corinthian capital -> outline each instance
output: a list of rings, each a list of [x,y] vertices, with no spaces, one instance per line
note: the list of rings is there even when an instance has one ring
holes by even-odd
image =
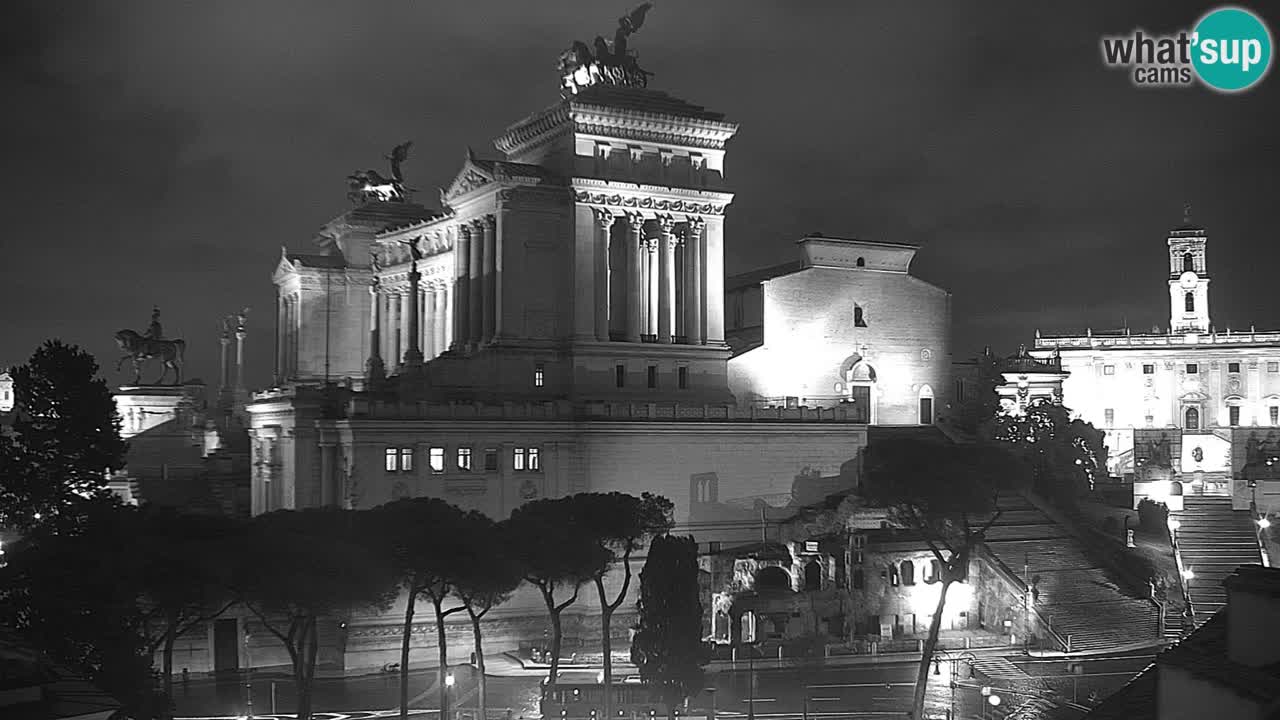
[[[689,234],[696,236],[701,234],[705,226],[705,220],[700,216],[687,216],[686,220],[688,227]]]
[[[617,218],[611,211],[601,208],[593,208],[594,217],[596,221],[602,229],[609,230],[615,222]]]
[[[673,217],[668,215],[658,216],[658,221],[661,233],[665,237],[670,238],[673,234],[676,223]]]

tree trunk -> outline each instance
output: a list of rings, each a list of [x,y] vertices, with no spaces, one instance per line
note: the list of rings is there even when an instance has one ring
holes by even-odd
[[[551,654],[550,667],[548,678],[548,688],[554,686],[557,680],[562,640],[561,609],[557,607],[551,592],[544,588],[540,587],[548,610],[552,627],[551,646],[549,650]]]
[[[472,621],[476,661],[476,668],[478,683],[478,720],[487,720],[487,701],[486,697],[487,685],[485,674],[485,662],[483,652],[481,628],[481,616],[470,613]]]
[[[173,650],[177,635],[177,618],[172,616],[166,619],[168,623],[165,632],[162,656],[163,677],[162,684],[165,701],[163,709],[163,719],[172,720],[174,713],[173,680]]]
[[[612,680],[611,625],[611,617],[613,609],[605,599],[605,592],[602,578],[598,577],[595,580],[602,608],[601,623],[602,633],[601,644],[603,655],[603,676],[604,710],[603,717],[608,720],[613,720],[614,716],[613,707]]]
[[[437,630],[437,634],[439,665],[439,703],[440,707],[439,720],[449,720],[450,716],[449,709],[448,686],[446,680],[448,674],[447,669],[447,653],[446,636],[444,624],[444,614],[442,608],[443,597],[437,595],[433,600]]]
[[[313,616],[306,621],[303,633],[305,647],[303,673],[303,680],[298,689],[298,709],[297,720],[311,720],[313,711],[312,704],[312,695],[318,651],[318,638],[317,619]]]
[[[922,656],[917,673],[911,717],[919,719],[924,717],[923,711],[932,657],[937,644],[948,590],[952,581],[944,575],[937,605],[930,623],[929,632],[923,647]],[[943,572],[949,574],[945,567]]]
[[[400,711],[399,716],[401,720],[407,720],[409,696],[408,692],[409,672],[409,663],[412,629],[417,593],[416,586],[410,585],[406,608],[402,636],[401,659],[399,671]]]

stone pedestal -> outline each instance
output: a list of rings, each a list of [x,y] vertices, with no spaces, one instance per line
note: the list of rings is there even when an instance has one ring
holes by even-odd
[[[205,400],[205,385],[197,383],[178,386],[167,385],[159,386],[121,386],[113,396],[122,421],[122,438],[127,439],[172,421],[177,421],[173,427],[173,431],[184,431],[203,423],[202,413]]]

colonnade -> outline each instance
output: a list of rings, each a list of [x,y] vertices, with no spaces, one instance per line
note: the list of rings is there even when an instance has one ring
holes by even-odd
[[[597,209],[597,246],[603,260],[597,264],[597,283],[604,284],[607,302],[597,304],[596,339],[632,342],[702,344],[706,343],[707,289],[704,280],[707,264],[706,222],[696,215],[681,222],[670,216],[647,217],[634,213],[620,215]]]
[[[380,357],[386,362],[390,371],[403,363],[410,344],[410,334],[415,324],[418,338],[417,346],[425,359],[434,358],[449,348],[453,338],[451,318],[454,291],[446,281],[426,283],[419,287],[416,296],[408,285],[374,290],[374,316],[372,322],[377,331]],[[410,322],[415,312],[419,321],[415,323]]]

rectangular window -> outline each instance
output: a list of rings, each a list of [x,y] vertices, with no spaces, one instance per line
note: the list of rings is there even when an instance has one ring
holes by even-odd
[[[1272,406],[1268,407],[1270,423],[1273,426],[1280,425],[1280,406]]]
[[[1186,365],[1186,374],[1198,374],[1198,364],[1191,363]]]
[[[432,447],[429,451],[429,462],[432,473],[443,473],[445,470],[445,448],[441,447]]]
[[[535,365],[534,374],[534,387],[543,387],[545,379],[544,374],[544,365],[540,363]]]
[[[456,461],[457,469],[463,471],[470,471],[472,468],[472,448],[460,448],[457,451]]]
[[[512,468],[516,471],[521,471],[525,470],[526,452],[526,448],[518,447],[513,449],[513,461]]]
[[[1228,365],[1228,373],[1240,373],[1240,363],[1236,362],[1229,362]]]
[[[1280,372],[1280,362],[1272,361],[1267,363],[1267,372],[1271,373],[1275,373]]]
[[[527,467],[530,472],[541,472],[540,457],[540,449],[536,447],[531,447],[527,449]]]
[[[400,448],[400,471],[407,472],[412,470],[413,464],[413,450],[410,448]]]
[[[1240,406],[1228,406],[1229,420],[1229,425],[1233,427],[1238,426],[1240,421]]]
[[[616,387],[621,388],[625,387],[626,371],[625,366],[619,363],[615,368]]]
[[[484,467],[485,471],[494,471],[498,470],[498,450],[490,448],[485,450],[484,463]]]
[[[1104,409],[1105,425],[1107,427],[1114,427],[1115,415],[1115,411],[1111,408]]]
[[[805,552],[810,553],[817,553],[819,550],[819,545],[817,541],[805,541]]]
[[[657,366],[653,365],[649,365],[647,368],[647,387],[654,390],[657,386]]]
[[[687,389],[688,385],[688,368],[683,366],[677,368],[678,389]]]
[[[1154,427],[1154,419],[1153,415],[1145,415],[1145,423],[1146,427]]]
[[[1115,375],[1115,365],[1104,365],[1103,370],[1104,375]]]
[[[390,472],[395,472],[398,467],[398,450],[395,448],[387,448],[385,451],[385,471]]]
[[[1154,364],[1143,364],[1143,375],[1150,375],[1154,374],[1155,367]]]

